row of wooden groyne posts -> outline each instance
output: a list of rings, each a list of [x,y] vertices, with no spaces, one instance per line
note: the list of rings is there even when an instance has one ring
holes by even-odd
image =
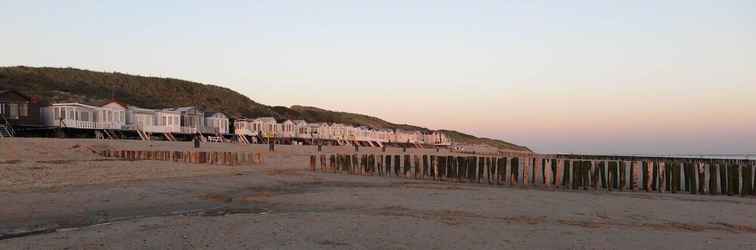
[[[549,189],[649,192],[752,196],[756,194],[754,184],[756,169],[756,162],[751,160],[697,159],[683,158],[600,156],[549,155],[527,154],[511,154],[491,156],[470,155],[416,154],[317,154],[310,156],[309,163],[310,170],[315,171],[361,175],[411,178],[449,182],[476,183]]]
[[[132,161],[146,160],[163,161],[171,161],[180,163],[217,165],[232,166],[258,165],[263,164],[263,154],[260,152],[213,152],[191,151],[160,151],[138,150],[104,150],[97,152],[100,156]]]

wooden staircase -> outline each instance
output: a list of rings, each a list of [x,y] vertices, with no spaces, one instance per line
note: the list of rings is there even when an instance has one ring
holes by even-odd
[[[176,138],[171,134],[173,133],[167,132],[165,134],[164,132],[164,137],[169,141],[176,141]]]
[[[142,130],[137,128],[136,131],[140,137],[142,141],[148,141],[150,140],[150,136],[147,132],[143,131]]]
[[[0,115],[0,118],[2,118],[2,120],[0,120],[0,138],[9,137],[14,137],[15,135],[15,133],[12,127],[12,126],[3,115]]]
[[[248,141],[245,135],[238,135],[238,140],[240,144],[250,144],[249,139]]]
[[[0,124],[0,138],[9,137],[14,137],[12,130],[13,129],[6,126],[7,125]]]
[[[102,130],[102,131],[106,137],[108,139],[112,140],[116,139],[116,136],[110,131],[106,129]]]

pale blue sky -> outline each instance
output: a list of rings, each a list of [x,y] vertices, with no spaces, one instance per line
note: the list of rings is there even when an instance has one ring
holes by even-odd
[[[243,93],[260,102],[273,105],[302,104],[375,115],[391,121],[411,123],[436,128],[449,128],[512,141],[545,152],[640,153],[756,153],[756,35],[756,1],[330,1],[71,1],[0,1],[0,65],[67,66],[96,70],[178,78],[226,86]]]

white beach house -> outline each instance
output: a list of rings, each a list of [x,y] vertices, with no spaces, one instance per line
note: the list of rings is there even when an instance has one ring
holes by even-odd
[[[229,118],[225,114],[218,112],[205,112],[205,118],[206,132],[210,133],[219,134],[229,134]]]

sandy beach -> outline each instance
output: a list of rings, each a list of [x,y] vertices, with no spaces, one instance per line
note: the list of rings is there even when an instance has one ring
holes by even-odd
[[[317,147],[277,145],[276,152],[268,152],[267,145],[203,144],[199,151],[260,152],[264,155],[263,165],[224,166],[156,161],[127,161],[99,156],[92,150],[194,150],[189,143],[125,141],[104,141],[81,139],[37,139],[16,138],[0,140],[0,244],[0,249],[331,249],[668,249],[756,249],[756,202],[753,198],[676,194],[547,191],[473,184],[448,183],[387,177],[343,175],[308,171],[308,157],[317,151]],[[325,147],[326,152],[353,152],[353,147]],[[378,148],[360,148],[360,152],[380,152]],[[397,147],[388,152],[402,152]]]

